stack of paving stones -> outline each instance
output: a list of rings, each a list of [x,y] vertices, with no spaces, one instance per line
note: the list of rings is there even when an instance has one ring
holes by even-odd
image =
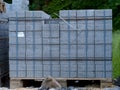
[[[6,77],[6,73],[7,74],[9,69],[7,68],[9,67],[8,64],[8,44],[9,46],[8,41],[8,21],[5,16],[7,15],[1,13],[0,16],[0,87],[1,85],[1,80],[5,75]]]
[[[108,9],[104,9],[106,10],[64,10],[60,11],[59,18],[57,19],[53,19],[48,15],[45,13],[41,11],[30,11],[18,12],[14,12],[9,15],[9,58],[10,74],[10,78],[41,78],[50,75],[53,77],[60,78],[111,78],[112,76],[112,21],[112,10]]]

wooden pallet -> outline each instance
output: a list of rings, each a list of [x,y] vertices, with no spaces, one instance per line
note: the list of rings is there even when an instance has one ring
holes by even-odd
[[[112,81],[112,79],[110,78],[56,78],[56,80],[60,83],[62,87],[67,87],[69,82],[72,81],[78,81],[82,83],[82,81],[88,82],[91,81],[99,81],[100,83],[100,84],[99,88],[112,87],[113,86]],[[31,80],[41,83],[44,79],[45,78],[10,78],[10,88],[12,89],[24,87],[24,83],[25,85],[24,81],[28,82],[27,81],[29,82]],[[96,87],[98,87],[97,85]],[[89,88],[89,85],[88,86]]]

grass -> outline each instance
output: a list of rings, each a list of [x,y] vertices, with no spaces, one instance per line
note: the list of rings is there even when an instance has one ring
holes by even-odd
[[[113,33],[113,37],[112,48],[112,53],[114,54],[112,54],[113,68],[113,78],[116,78],[120,76],[120,31],[117,31]]]

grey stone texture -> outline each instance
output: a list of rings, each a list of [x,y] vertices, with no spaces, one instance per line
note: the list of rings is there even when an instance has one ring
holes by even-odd
[[[9,16],[10,21],[9,28],[9,46],[10,76],[11,78],[16,77],[22,77],[26,78],[37,77],[41,78],[50,75],[57,78],[65,78],[111,78],[112,76],[112,21],[112,12],[109,8],[105,10],[61,10],[60,12],[60,16],[57,20],[53,19],[50,18],[50,16],[41,11],[34,11],[18,12],[14,12]]]

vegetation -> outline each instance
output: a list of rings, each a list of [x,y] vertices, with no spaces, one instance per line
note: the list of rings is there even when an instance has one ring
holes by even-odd
[[[114,24],[113,22],[114,31],[118,30],[120,27],[120,11],[119,13],[120,5],[120,0],[29,0],[30,2],[30,6],[29,4],[30,10],[42,10],[46,12],[52,16],[53,17],[57,17],[53,14],[56,13],[58,13],[60,9],[61,10],[66,9],[64,10],[71,9],[113,9],[113,20]],[[10,3],[13,1],[11,0],[3,0]]]
[[[120,65],[120,30],[119,32],[120,28],[120,10],[119,12],[120,6],[120,0],[30,0],[30,10],[42,10],[46,12],[52,16],[53,17],[57,17],[53,14],[56,13],[58,13],[60,9],[61,10],[76,9],[112,9],[113,11],[113,29],[114,27],[113,32],[114,32],[113,35],[113,72],[114,70],[113,75],[113,77],[117,77],[120,76],[120,69],[119,71]],[[11,2],[11,0],[10,0],[6,0],[4,1]]]
[[[119,71],[120,67],[120,31],[116,31],[113,35],[113,45],[112,43],[113,47],[112,46],[113,50],[112,48],[113,56],[112,58],[113,60],[113,77],[115,78],[119,76],[120,76],[120,69]]]

